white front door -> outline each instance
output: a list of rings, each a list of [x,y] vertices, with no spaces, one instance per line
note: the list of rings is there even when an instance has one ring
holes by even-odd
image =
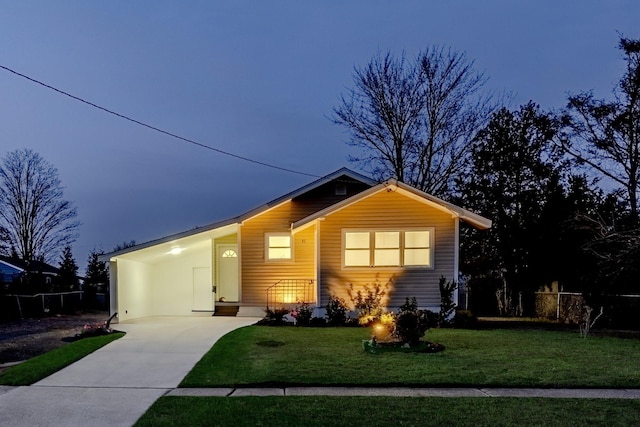
[[[217,250],[217,289],[216,298],[219,301],[234,302],[239,302],[239,266],[238,249],[237,245],[218,245]]]
[[[210,267],[193,267],[193,296],[192,311],[212,311],[214,306],[211,279]]]

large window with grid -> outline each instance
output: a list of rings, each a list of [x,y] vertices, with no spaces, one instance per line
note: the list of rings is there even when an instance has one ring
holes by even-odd
[[[433,239],[434,233],[433,228],[423,228],[419,229],[393,230],[343,230],[343,267],[398,267],[402,266],[423,267],[429,268],[433,267]]]

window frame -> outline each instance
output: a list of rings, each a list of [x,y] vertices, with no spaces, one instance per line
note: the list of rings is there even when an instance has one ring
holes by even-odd
[[[294,259],[294,250],[293,245],[294,239],[290,232],[266,232],[264,239],[264,249],[265,247],[264,256],[265,262],[292,262]],[[289,237],[289,245],[288,247],[291,255],[287,258],[270,258],[270,249],[272,248],[276,249],[287,248],[287,246],[270,246],[270,237]]]
[[[362,229],[350,228],[341,230],[341,265],[342,269],[435,269],[435,250],[434,246],[435,238],[435,227],[429,227],[384,228],[366,229]],[[399,265],[375,265],[375,253],[376,252],[375,239],[376,233],[381,233],[384,232],[395,232],[399,233],[399,250]],[[347,233],[369,233],[369,265],[348,265],[346,262],[346,254],[349,249],[346,247]],[[429,233],[429,247],[406,247],[405,232],[419,232],[421,231]],[[408,249],[429,249],[429,257],[428,264],[405,264],[405,251]],[[377,248],[381,250],[396,248]],[[362,249],[353,249],[356,250],[364,250]]]
[[[402,257],[402,262],[404,267],[409,268],[423,268],[434,269],[434,239],[435,227],[424,227],[426,228],[414,229],[407,229],[403,230]],[[405,262],[406,258],[406,250],[412,250],[429,249],[429,259],[428,264],[411,264],[407,265]],[[421,246],[407,247],[405,235],[408,232],[429,232],[428,245],[427,247]]]

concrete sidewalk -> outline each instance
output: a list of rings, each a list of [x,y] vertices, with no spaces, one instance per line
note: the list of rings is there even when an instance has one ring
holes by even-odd
[[[0,426],[131,426],[150,406],[158,398],[175,388],[197,362],[221,336],[237,328],[255,323],[257,318],[215,317],[196,317],[148,318],[119,324],[114,328],[128,333],[122,338],[115,341],[62,370],[29,387],[1,387],[0,392]]]
[[[261,396],[364,396],[403,397],[525,397],[548,398],[578,398],[595,399],[599,398],[612,399],[640,399],[640,389],[554,389],[532,388],[422,388],[400,387],[377,388],[359,387],[286,387],[282,388],[182,388],[169,391],[166,396],[196,396],[203,397],[207,396],[232,397]]]

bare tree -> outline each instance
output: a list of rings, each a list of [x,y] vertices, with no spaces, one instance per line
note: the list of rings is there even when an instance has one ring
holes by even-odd
[[[632,40],[621,37],[619,45],[626,63],[626,71],[614,89],[614,100],[595,99],[591,91],[569,97],[566,120],[569,131],[560,141],[563,148],[581,163],[589,165],[594,170],[616,182],[625,190],[632,220],[637,223],[639,219],[638,190],[640,179],[640,40]]]
[[[475,71],[473,62],[463,54],[444,47],[431,47],[419,54],[413,62],[408,61],[404,54],[398,59],[388,52],[383,55],[379,53],[363,68],[355,68],[353,79],[354,87],[347,96],[341,96],[340,103],[333,111],[333,122],[347,128],[350,135],[348,144],[361,149],[360,155],[349,157],[350,161],[357,163],[377,179],[382,180],[393,177],[435,195],[443,195],[451,190],[451,183],[468,156],[471,142],[480,128],[484,126],[495,107],[490,96],[481,93],[486,80],[483,73]]]
[[[26,261],[36,260],[51,260],[66,246],[76,240],[79,223],[75,220],[77,213],[71,202],[63,200],[63,190],[58,175],[57,169],[35,152],[27,148],[8,153],[0,166],[0,227],[4,231],[1,235],[5,253],[11,253]]]

